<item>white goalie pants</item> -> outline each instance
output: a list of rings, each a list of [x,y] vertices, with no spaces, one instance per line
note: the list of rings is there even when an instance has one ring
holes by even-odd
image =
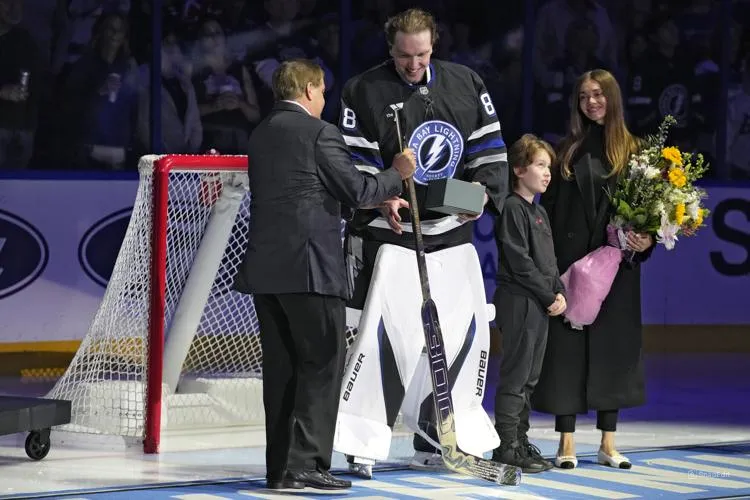
[[[431,376],[425,348],[425,337],[421,317],[422,294],[414,250],[384,243],[379,249],[366,301],[358,323],[358,334],[347,355],[335,432],[334,450],[367,461],[385,460],[389,453],[393,424],[400,409],[405,424],[436,447],[441,448],[419,425],[434,405]],[[451,383],[457,444],[464,452],[479,456],[499,446],[499,438],[482,404],[484,394],[489,353],[489,323],[494,317],[494,307],[487,303],[478,255],[472,244],[463,245],[426,254],[427,269],[432,298],[435,302],[441,327]]]

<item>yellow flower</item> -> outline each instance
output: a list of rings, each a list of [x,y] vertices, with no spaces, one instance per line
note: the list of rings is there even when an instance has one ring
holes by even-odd
[[[701,226],[704,220],[705,213],[705,209],[703,209],[698,211],[698,214],[694,221],[694,227],[698,227]]]
[[[678,203],[675,207],[675,223],[678,225],[682,225],[683,222],[685,217],[686,209],[686,205],[683,203]]]
[[[662,150],[662,157],[674,165],[681,166],[683,165],[682,156],[678,148],[674,147],[667,147]]]
[[[685,186],[687,179],[684,172],[681,168],[677,167],[673,167],[669,169],[668,177],[670,182],[676,187],[681,188]]]

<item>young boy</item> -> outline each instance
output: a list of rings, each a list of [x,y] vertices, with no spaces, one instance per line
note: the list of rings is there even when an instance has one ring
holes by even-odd
[[[548,317],[562,314],[566,308],[563,285],[559,277],[548,215],[542,206],[534,202],[535,195],[546,191],[551,179],[550,167],[555,155],[551,145],[531,134],[525,134],[509,149],[509,161],[513,174],[513,191],[508,197],[501,216],[497,218],[495,231],[499,257],[497,288],[494,299],[497,315],[497,325],[502,333],[502,357],[500,367],[500,376],[495,398],[495,426],[501,441],[500,447],[493,451],[493,460],[521,467],[526,474],[550,469],[553,465],[542,457],[539,449],[528,441],[530,402],[531,394],[539,378],[547,339]]]

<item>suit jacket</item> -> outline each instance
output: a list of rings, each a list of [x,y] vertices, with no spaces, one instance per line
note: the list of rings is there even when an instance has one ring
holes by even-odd
[[[353,165],[349,151],[337,127],[312,116],[299,106],[283,101],[277,103],[269,115],[254,130],[249,140],[248,169],[251,198],[251,216],[247,249],[234,286],[239,292],[256,294],[313,293],[347,298],[344,251],[342,245],[342,204],[352,209],[377,204],[402,192],[402,181],[397,171],[391,168],[375,176],[359,172]]]

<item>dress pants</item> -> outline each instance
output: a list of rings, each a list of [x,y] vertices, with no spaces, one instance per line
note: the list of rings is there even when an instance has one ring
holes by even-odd
[[[596,428],[606,432],[615,432],[618,420],[619,410],[597,410],[597,423]],[[576,414],[571,415],[557,415],[555,419],[555,431],[563,433],[571,433],[575,432],[576,420]]]
[[[548,328],[548,315],[539,302],[531,297],[508,293],[499,287],[494,299],[497,315],[497,323],[502,333],[502,354],[498,384],[495,397],[495,426],[502,443],[510,443],[525,437],[529,429],[530,397],[539,379],[546,347]]]
[[[345,340],[345,303],[343,298],[309,293],[292,293],[288,294],[255,294],[254,301],[260,328],[260,338],[263,354],[263,394],[266,429],[266,462],[268,478],[282,478],[285,472],[326,471],[330,469],[334,435],[346,349]]]

